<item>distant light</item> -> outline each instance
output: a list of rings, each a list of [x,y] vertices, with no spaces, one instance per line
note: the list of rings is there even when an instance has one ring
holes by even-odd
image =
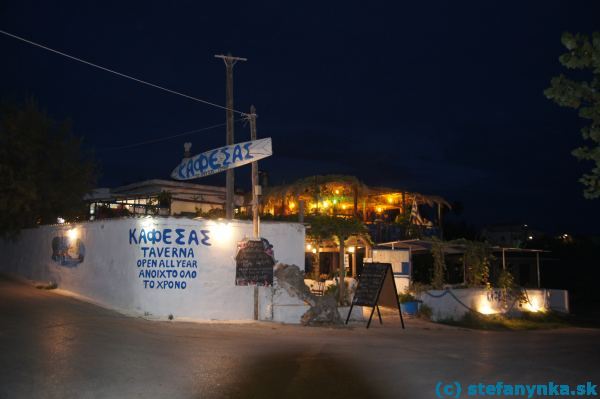
[[[322,205],[323,205],[323,209],[324,207],[325,209],[329,207],[330,203],[329,205],[329,201],[325,200],[327,201],[324,201]]]
[[[336,195],[339,195],[339,190],[336,189],[335,192]]]
[[[312,249],[312,245],[309,243],[310,244],[306,244],[306,250],[309,251]]]
[[[290,210],[293,210],[295,208],[295,204],[294,202],[290,202],[289,205],[288,204]]]
[[[533,240],[534,237],[531,235],[529,236],[528,237],[529,240]]]
[[[353,253],[355,252],[355,248],[354,246],[350,246],[349,248],[348,246],[348,251],[349,253]]]
[[[343,210],[347,209],[347,205],[343,204],[342,207]]]
[[[61,217],[58,217],[57,219],[57,223],[59,224],[63,224],[65,223],[65,219]]]
[[[377,213],[381,213],[383,209],[382,207],[377,207],[376,210]]]
[[[393,198],[392,196],[388,196],[387,199],[388,203],[391,204],[393,203]]]
[[[314,254],[318,253],[317,252],[317,249],[316,248],[312,248],[312,251],[310,251]]]

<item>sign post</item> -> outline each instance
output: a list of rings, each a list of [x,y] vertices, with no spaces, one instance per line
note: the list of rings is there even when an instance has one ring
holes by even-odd
[[[257,161],[272,155],[272,145],[271,138],[256,140],[256,113],[253,105],[249,116],[251,127],[251,141],[225,146],[190,157],[189,152],[190,145],[186,146],[186,156],[172,172],[171,177],[177,180],[189,180],[218,173],[251,163],[252,167],[252,188],[253,198],[252,202],[253,220],[253,240],[247,240],[238,244],[238,251],[236,257],[236,285],[254,285],[254,319],[258,320],[259,305],[258,300],[258,286],[272,286],[274,261],[272,247],[266,239],[261,239],[259,229],[258,200],[258,168]],[[228,179],[227,195],[225,207],[228,213],[231,207],[229,192],[233,185],[229,183],[229,172]]]
[[[379,305],[386,306],[397,307],[399,312],[402,328],[405,328],[397,291],[394,280],[392,266],[388,263],[365,263],[358,284],[346,321],[347,325],[354,305],[355,306],[367,306],[372,308],[371,313],[366,328],[369,328],[376,307],[380,323],[383,325]]]

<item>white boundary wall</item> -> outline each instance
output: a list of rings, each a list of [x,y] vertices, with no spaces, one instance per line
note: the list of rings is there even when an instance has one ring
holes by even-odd
[[[567,290],[543,289],[525,289],[525,299],[522,303],[515,297],[504,298],[502,289],[487,289],[471,288],[466,289],[432,290],[420,294],[420,300],[432,309],[432,320],[437,321],[446,319],[459,320],[471,309],[476,312],[484,314],[503,314],[509,312],[544,312],[548,310],[553,310],[565,313],[569,312],[568,294]]]
[[[219,222],[215,221],[157,217],[107,220],[71,225],[46,226],[22,231],[17,241],[0,241],[1,264],[0,271],[14,273],[32,280],[55,282],[59,288],[73,292],[99,304],[129,314],[165,318],[171,314],[177,319],[214,320],[253,320],[254,310],[254,286],[235,286],[235,266],[236,242],[252,235],[252,223],[248,221]],[[261,235],[272,244],[276,261],[304,266],[304,226],[299,223],[261,223]],[[263,320],[273,320],[273,289],[259,287],[259,317]],[[63,257],[58,249],[60,241],[72,243],[69,253],[73,260]],[[143,273],[170,273],[156,278],[139,275]],[[161,239],[155,234],[154,243],[148,241],[152,230],[161,232]],[[164,262],[163,266],[148,266],[148,261]],[[140,234],[143,228],[146,237],[141,239]],[[77,259],[80,253],[84,257],[80,263]],[[298,320],[278,320],[274,321],[298,322]],[[150,280],[154,280],[154,288],[150,288]]]

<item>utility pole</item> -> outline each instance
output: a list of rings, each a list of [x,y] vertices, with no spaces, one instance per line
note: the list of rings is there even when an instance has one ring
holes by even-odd
[[[226,119],[227,125],[226,144],[230,145],[234,144],[234,119],[233,86],[233,66],[239,61],[247,61],[247,58],[234,57],[229,53],[226,55],[216,55],[213,57],[223,59],[226,67]],[[234,197],[235,193],[234,188],[234,168],[226,170],[226,198],[225,203],[226,219],[233,219]]]
[[[253,238],[256,240],[260,240],[259,214],[258,199],[260,187],[258,184],[258,161],[251,162],[252,172],[252,201],[253,223]],[[254,105],[251,105],[249,117],[251,134],[251,140],[257,140],[256,117],[257,117]],[[259,288],[255,284],[254,289],[254,320],[259,320]]]
[[[261,195],[261,188],[258,182],[258,162],[256,161],[251,163],[252,169],[252,201],[253,223],[253,237],[256,239],[260,238],[260,230],[259,223],[260,225],[259,212],[259,205],[258,196]],[[251,140],[257,140],[256,121],[256,110],[253,104],[250,109],[250,113],[249,116],[250,120]]]

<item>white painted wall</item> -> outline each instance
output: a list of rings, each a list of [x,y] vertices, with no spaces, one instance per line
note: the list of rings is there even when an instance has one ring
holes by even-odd
[[[56,282],[59,288],[84,296],[104,306],[128,313],[164,318],[171,314],[176,318],[186,318],[200,320],[251,320],[253,316],[253,286],[243,287],[235,286],[235,263],[236,243],[252,234],[252,223],[248,221],[235,221],[227,224],[213,221],[157,217],[153,218],[133,218],[114,220],[105,220],[75,225],[46,226],[23,231],[17,241],[0,241],[0,252],[4,261],[0,264],[0,271],[15,273],[30,279]],[[261,223],[261,235],[274,246],[275,259],[283,263],[304,265],[304,226],[298,223]],[[85,257],[81,263],[66,266],[52,260],[52,242],[54,237],[69,235],[68,230],[73,230],[85,248]],[[179,266],[168,268],[138,266],[138,261],[153,259],[168,261],[178,259],[169,257],[150,258],[148,249],[145,257],[142,247],[158,249],[171,248],[185,248],[193,250],[193,256],[185,260],[197,261],[197,268],[187,268]],[[171,229],[170,242],[136,243],[141,229],[145,231]],[[259,313],[262,319],[271,320],[273,315],[272,289],[260,287]],[[155,279],[139,277],[139,272],[146,269],[177,271],[177,277],[171,277]],[[185,289],[158,289],[158,281],[185,282]],[[185,245],[175,245],[175,229],[182,229],[185,239]],[[201,244],[202,237],[201,230],[206,230],[210,246]],[[196,277],[180,277],[182,271],[196,272]],[[189,236],[193,230],[198,236],[198,244],[193,240],[189,243]],[[154,280],[154,289],[144,285],[144,280]],[[130,232],[134,228],[138,237],[130,242]]]
[[[412,273],[412,267],[410,253],[409,249],[400,248],[402,249],[373,249],[373,253],[372,256],[373,262],[391,263],[394,274],[394,279],[397,291],[399,294],[408,290]],[[406,262],[409,263],[409,275],[398,275],[402,270],[402,262]]]
[[[510,312],[543,312],[549,310],[568,312],[568,296],[566,290],[530,289],[525,290],[527,300],[523,303],[515,302],[515,298],[510,298],[505,302],[502,299],[501,289],[473,289],[431,290],[426,293],[421,293],[419,299],[432,309],[432,317],[434,321],[445,319],[459,320],[470,310],[466,307],[483,314],[497,314]],[[512,307],[507,310],[505,303]]]

